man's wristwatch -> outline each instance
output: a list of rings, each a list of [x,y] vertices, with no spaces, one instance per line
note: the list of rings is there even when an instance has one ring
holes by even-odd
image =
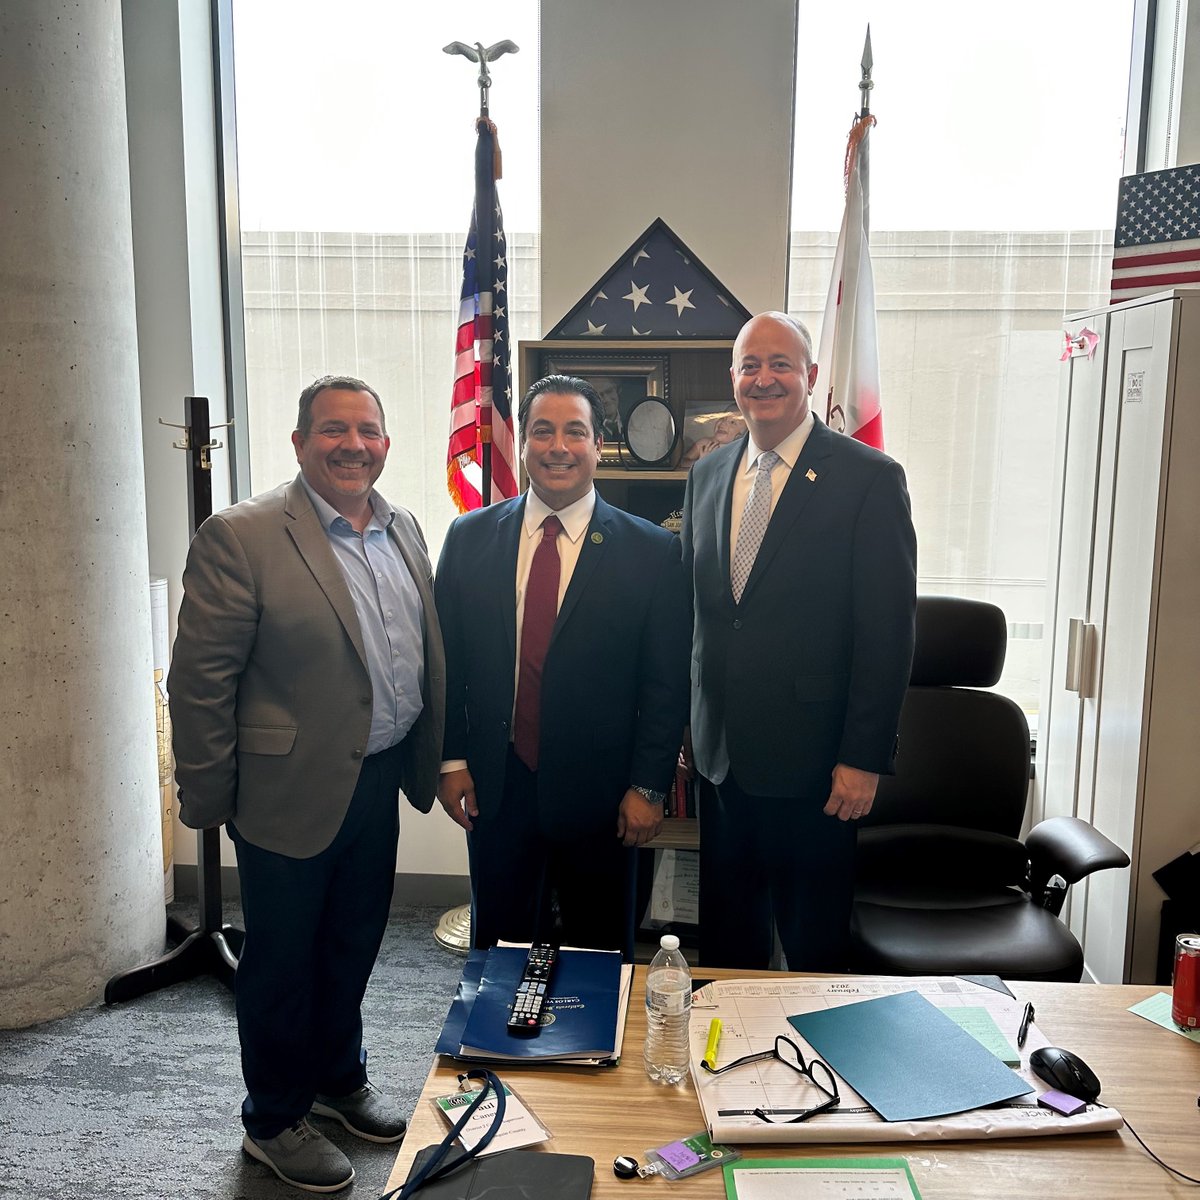
[[[656,790],[640,785],[631,785],[631,790],[637,792],[653,805],[664,805],[666,798],[666,792]]]

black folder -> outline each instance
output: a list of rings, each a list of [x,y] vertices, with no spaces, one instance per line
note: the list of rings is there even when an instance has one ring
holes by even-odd
[[[418,1189],[413,1200],[473,1200],[486,1196],[487,1200],[588,1200],[591,1194],[595,1160],[586,1156],[517,1149],[470,1159],[458,1169]],[[418,1152],[409,1173],[410,1180],[439,1147],[427,1146]],[[447,1158],[448,1162],[461,1155],[462,1151],[452,1150]]]

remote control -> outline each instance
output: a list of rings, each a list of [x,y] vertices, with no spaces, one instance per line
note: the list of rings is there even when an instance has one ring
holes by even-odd
[[[507,1024],[509,1033],[536,1034],[540,1028],[540,1018],[547,992],[548,985],[557,955],[557,948],[548,944],[534,944],[530,949],[521,979],[515,991],[511,1014]]]

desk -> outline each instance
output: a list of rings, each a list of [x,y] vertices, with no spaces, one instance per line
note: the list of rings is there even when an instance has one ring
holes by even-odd
[[[1081,1054],[1105,1085],[1100,1099],[1115,1106],[1160,1156],[1188,1174],[1200,1177],[1200,1047],[1125,1010],[1159,989],[1146,985],[1079,985],[1055,983],[1022,983],[1011,986],[1017,998],[1035,1003],[1037,1025],[1050,1041]],[[678,1182],[617,1180],[610,1166],[619,1153],[643,1159],[645,1150],[700,1130],[702,1123],[691,1082],[671,1089],[647,1080],[643,1068],[645,966],[636,969],[621,1066],[610,1070],[555,1067],[502,1067],[499,1074],[516,1088],[556,1135],[548,1145],[558,1152],[587,1154],[597,1162],[593,1200],[636,1200],[651,1188],[661,1200],[724,1197],[721,1170]],[[992,1200],[996,1197],[1118,1196],[1123,1200],[1155,1200],[1196,1195],[1196,1189],[1162,1170],[1124,1129],[1119,1133],[954,1142],[866,1143],[849,1146],[744,1146],[745,1157],[906,1156],[924,1200]],[[418,1149],[442,1139],[448,1127],[429,1101],[456,1089],[461,1063],[436,1057],[387,1188],[400,1186]],[[758,972],[700,970],[697,978],[746,978]]]

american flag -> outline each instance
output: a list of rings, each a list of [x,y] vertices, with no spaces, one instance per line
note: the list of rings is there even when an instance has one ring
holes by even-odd
[[[1166,289],[1200,283],[1200,164],[1191,165],[1125,177],[1120,182],[1112,274],[1111,304]]]
[[[868,114],[857,118],[849,136],[845,169],[846,203],[834,260],[817,361],[825,382],[826,422],[833,429],[881,450],[883,446],[880,378],[874,282],[865,217],[868,206],[866,188],[869,131],[876,119]]]
[[[548,338],[733,338],[750,315],[660,217],[651,225],[551,331]]]
[[[460,514],[517,495],[508,316],[508,286],[507,249],[496,185],[495,127],[483,119],[479,121],[476,154],[476,197],[463,257],[463,282],[455,350],[455,367],[447,463],[448,490]],[[485,444],[490,442],[491,496],[484,500],[483,462]]]

